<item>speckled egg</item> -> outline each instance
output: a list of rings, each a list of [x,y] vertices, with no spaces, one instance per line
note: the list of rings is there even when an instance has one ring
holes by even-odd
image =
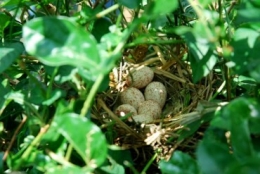
[[[156,103],[160,103],[159,104],[162,109],[166,101],[167,94],[165,86],[160,82],[153,81],[155,82],[152,82],[148,85],[147,86],[145,89],[144,94],[146,100],[152,100],[158,102]]]
[[[138,108],[140,104],[144,101],[144,97],[142,93],[139,89],[133,87],[129,87],[131,88],[128,88],[122,92],[120,96],[120,101],[121,99],[122,104],[128,104],[132,106],[136,109]]]
[[[130,74],[127,78],[127,82],[128,86],[131,86],[139,89],[144,87],[148,85],[152,80],[154,76],[154,73],[152,69],[146,66],[141,66],[136,69],[131,73]]]
[[[144,114],[137,114],[139,115],[132,116],[133,120],[138,123],[148,123],[153,121],[154,120],[150,115]]]
[[[115,111],[116,115],[121,116],[125,116],[125,115],[130,113],[133,115],[131,116],[137,115],[137,111],[134,107],[129,104],[123,104],[119,106],[118,106]]]
[[[152,120],[160,118],[160,116],[162,112],[162,110],[159,104],[155,101],[151,100],[147,100],[147,101],[142,102],[138,108],[138,115],[141,114],[139,115],[143,114],[147,115],[147,120]],[[149,119],[148,118],[149,116]]]

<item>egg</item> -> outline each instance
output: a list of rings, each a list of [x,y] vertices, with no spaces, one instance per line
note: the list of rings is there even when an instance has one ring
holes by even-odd
[[[128,104],[123,104],[119,106],[118,106],[115,111],[116,115],[121,116],[125,116],[125,115],[130,113],[133,115],[131,116],[137,115],[137,110],[132,106]]]
[[[127,85],[132,87],[139,88],[137,89],[143,88],[149,84],[152,80],[154,76],[154,73],[152,69],[146,66],[142,66],[135,69],[132,73],[131,72],[127,78]]]
[[[138,123],[148,123],[153,121],[154,120],[150,115],[144,114],[137,114],[139,115],[132,116],[133,120]]]
[[[132,87],[129,87],[120,94],[120,99],[123,105],[124,104],[128,104],[132,106],[136,109],[137,109],[140,104],[144,101],[144,96],[140,90],[136,88]]]
[[[152,82],[146,87],[144,92],[145,100],[152,100],[158,102],[156,103],[160,103],[159,104],[162,109],[164,105],[165,104],[167,95],[166,88],[161,82],[157,82],[155,81],[153,82]]]
[[[143,102],[142,102],[138,108],[138,116],[139,114],[142,115],[142,114],[146,115],[147,120],[152,120],[160,118],[160,116],[162,112],[162,110],[159,104],[156,102],[152,100],[147,100]]]

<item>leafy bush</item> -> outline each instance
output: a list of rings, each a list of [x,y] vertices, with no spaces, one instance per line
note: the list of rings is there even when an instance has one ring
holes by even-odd
[[[258,54],[260,47],[260,16],[259,11],[260,5],[258,1],[201,0],[157,1],[126,0],[110,1],[49,1],[3,0],[0,5],[0,36],[1,40],[0,51],[0,97],[1,163],[0,167],[1,173],[13,171],[23,171],[27,173],[147,173],[156,170],[162,173],[259,173],[260,169],[259,143],[260,125],[259,95],[260,67]],[[198,89],[204,84],[210,84],[204,91],[209,91],[207,96],[192,96],[184,92],[182,102],[194,108],[179,111],[184,114],[179,117],[162,118],[160,124],[155,122],[158,128],[153,136],[162,135],[165,143],[160,143],[157,139],[148,144],[148,137],[146,143],[154,149],[142,150],[149,158],[141,164],[134,158],[132,149],[137,149],[138,145],[124,149],[117,141],[116,124],[132,133],[134,138],[142,136],[130,123],[111,114],[111,118],[103,122],[98,120],[104,117],[98,113],[100,118],[95,117],[95,112],[101,104],[106,112],[110,111],[100,97],[109,90],[109,74],[113,68],[119,66],[124,61],[131,61],[138,65],[150,60],[145,60],[143,54],[150,51],[150,46],[156,46],[155,50],[164,67],[178,66],[180,72],[182,67],[188,67],[184,74],[191,77],[192,82],[187,78],[176,76],[170,71],[159,71],[168,77],[176,79],[184,89],[186,83],[197,87],[190,90]],[[192,148],[182,148],[187,141],[196,139]],[[139,56],[134,53],[126,59],[122,59],[130,48],[136,51]],[[170,54],[167,50],[177,53],[176,57],[163,58],[163,54]],[[126,19],[126,9],[135,14],[129,16],[132,20]],[[175,118],[180,118],[180,122],[173,126]],[[154,63],[154,72],[161,65]],[[162,146],[170,149],[165,155]],[[145,48],[144,53],[136,48]],[[202,132],[204,136],[195,137]],[[141,151],[137,151],[138,159]],[[167,126],[172,128],[169,132]],[[133,144],[138,141],[133,139]]]

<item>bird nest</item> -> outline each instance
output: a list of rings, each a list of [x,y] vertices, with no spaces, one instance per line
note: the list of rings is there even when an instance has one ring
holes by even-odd
[[[208,102],[213,96],[216,91],[217,76],[212,72],[197,84],[192,83],[192,71],[190,65],[184,58],[187,54],[187,48],[180,44],[177,48],[169,45],[161,47],[153,45],[140,45],[132,49],[126,50],[123,58],[113,70],[110,75],[110,88],[105,92],[97,95],[95,106],[92,112],[92,116],[101,126],[104,131],[110,132],[109,139],[110,143],[120,146],[123,149],[134,149],[139,155],[141,150],[145,149],[160,151],[158,158],[168,159],[174,150],[181,148],[186,147],[186,151],[194,151],[196,141],[202,137],[198,130],[193,136],[180,141],[178,133],[182,130],[189,130],[186,126],[202,118],[205,114],[216,110],[219,104],[212,104]],[[159,81],[165,85],[167,92],[167,97],[166,104],[164,105],[162,114],[160,118],[148,123],[137,123],[133,121],[128,121],[132,114],[129,114],[124,117],[120,117],[113,112],[118,105],[119,101],[119,95],[124,88],[127,88],[125,80],[129,70],[133,67],[138,67],[144,65],[149,66],[155,73],[153,81]]]

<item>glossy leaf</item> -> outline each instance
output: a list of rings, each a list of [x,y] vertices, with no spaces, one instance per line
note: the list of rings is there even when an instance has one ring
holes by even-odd
[[[24,50],[23,44],[18,42],[16,43],[5,43],[5,45],[0,44],[0,73],[1,73],[9,67],[15,60]]]
[[[107,153],[107,147],[106,140],[100,129],[89,120],[86,118],[80,117],[79,115],[71,113],[66,113],[68,114],[56,115],[53,121],[53,125],[59,133],[63,135],[73,146],[75,149],[80,155],[85,162],[88,167],[88,168],[93,169],[101,165],[104,161],[106,157]]]
[[[70,65],[78,67],[82,67],[91,70],[97,69],[101,60],[100,59],[97,47],[97,43],[93,36],[78,26],[73,21],[68,18],[62,17],[45,17],[32,20],[24,25],[23,30],[24,43],[27,51],[31,54],[35,56],[42,62],[47,65],[52,66]]]
[[[189,155],[184,153],[180,151],[175,151],[169,161],[163,161],[165,160],[160,161],[159,165],[162,172],[162,174],[184,174],[182,173],[189,174],[196,174],[200,173],[198,166],[195,160],[190,157]]]

